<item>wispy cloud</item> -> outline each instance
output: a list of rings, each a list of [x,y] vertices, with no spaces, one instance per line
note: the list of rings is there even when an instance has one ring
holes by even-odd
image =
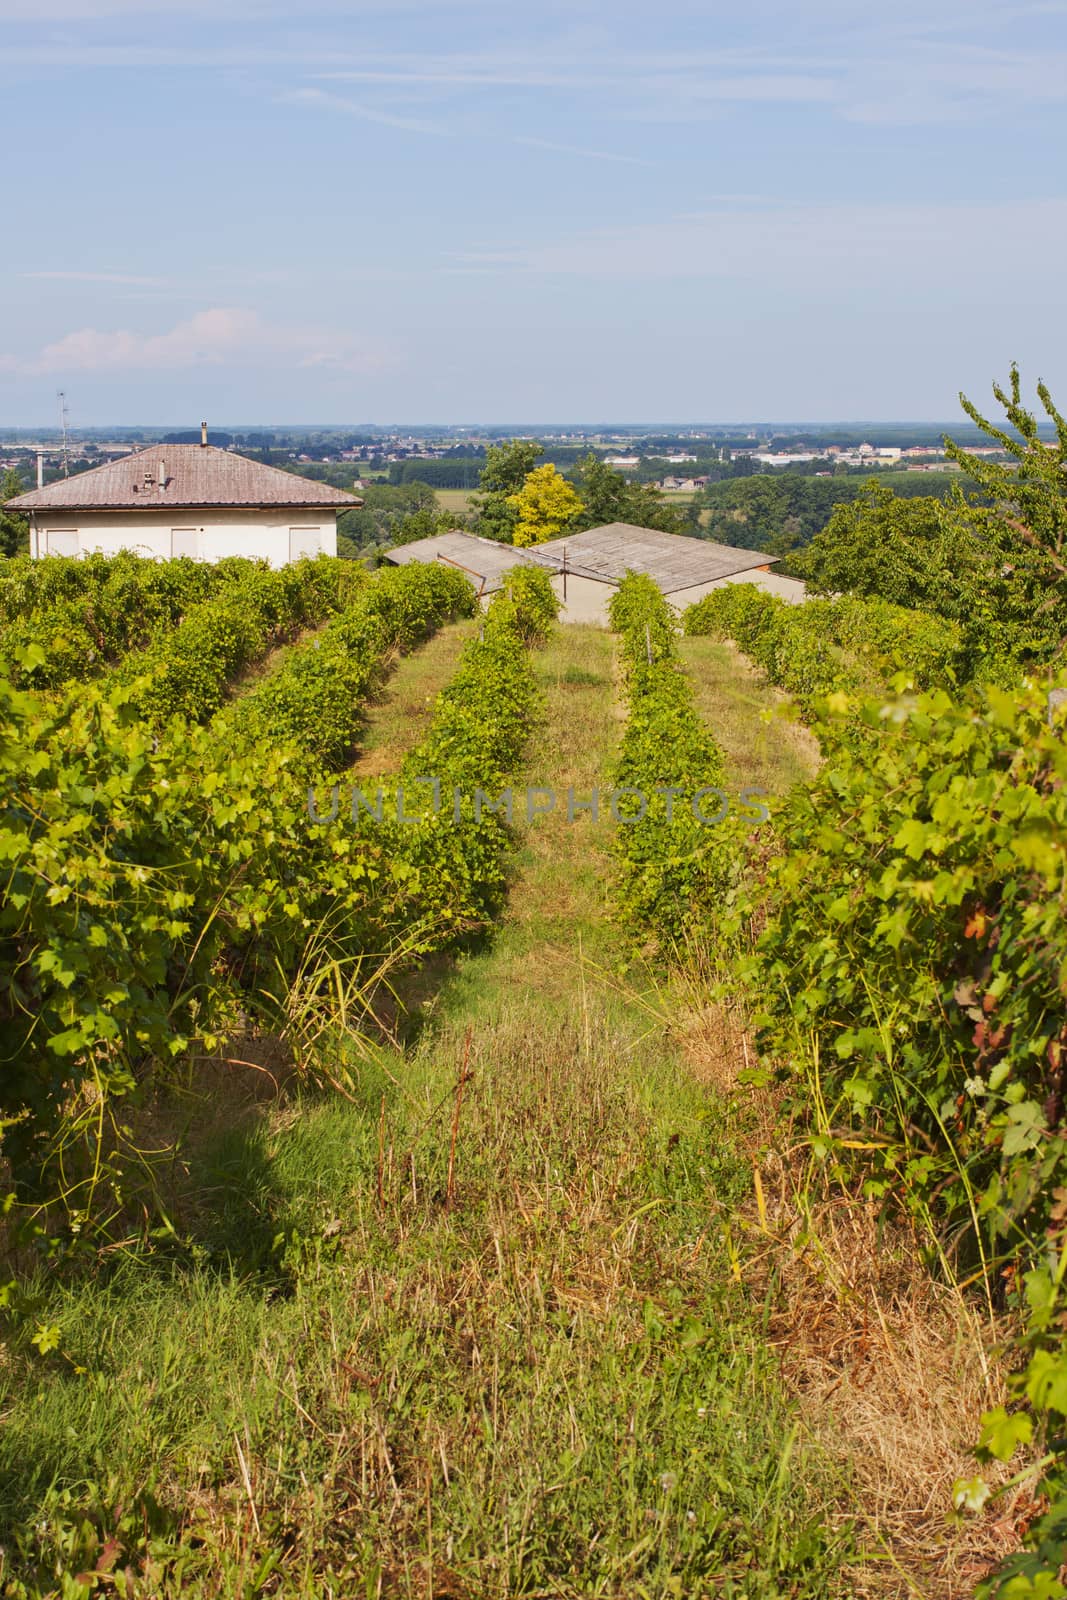
[[[433,123],[397,114],[315,88],[303,88],[283,92],[277,97],[278,103],[323,109],[410,132],[434,136],[447,136],[449,130]]]
[[[281,365],[361,371],[377,370],[385,358],[382,348],[357,344],[348,337],[318,330],[268,324],[256,311],[246,308],[221,307],[200,311],[161,333],[145,333],[128,329],[104,330],[88,327],[72,331],[29,357],[0,356],[0,371],[25,376],[79,373],[118,373],[140,371],[173,371],[241,364],[251,367]]]
[[[655,163],[645,158],[631,155],[600,150],[528,136],[515,136],[513,143],[551,152],[607,162],[618,163],[647,167],[653,167]]]
[[[120,273],[71,270],[34,270],[22,272],[18,275],[24,279],[79,283],[87,283],[148,288],[165,288],[170,286],[168,280],[161,278]]]
[[[599,120],[690,125],[716,121],[744,104],[813,109],[846,121],[896,125],[971,120],[1024,103],[1058,104],[1067,100],[1067,43],[1058,24],[1067,7],[1054,0],[998,8],[986,0],[901,0],[888,12],[857,12],[854,0],[814,0],[798,10],[778,0],[752,0],[743,25],[730,31],[741,42],[709,49],[706,0],[676,7],[670,45],[629,44],[625,27],[608,29],[596,5],[565,6],[561,0],[545,0],[535,32],[520,14],[496,35],[501,41],[456,49],[456,41],[485,38],[489,0],[464,0],[443,48],[439,48],[448,7],[440,0],[372,0],[313,0],[294,31],[285,0],[232,0],[215,27],[179,30],[172,20],[219,10],[204,0],[0,0],[0,18],[18,25],[4,43],[5,64],[52,68],[233,69],[274,76],[283,70],[325,83],[358,85],[358,99],[311,87],[282,90],[282,103],[305,104],[404,131],[439,136],[451,131],[424,114],[439,99],[461,89],[488,96],[510,89],[534,98],[554,91],[583,98]],[[594,159],[606,158],[597,139],[572,143]],[[620,0],[619,20],[637,16],[636,4]],[[46,23],[72,23],[61,37]],[[399,110],[389,93],[405,97]]]
[[[851,295],[896,289],[906,281],[933,294],[980,284],[987,290],[1002,275],[1002,264],[996,252],[976,250],[975,242],[995,238],[1027,240],[1029,259],[1050,263],[1043,274],[1034,273],[1033,283],[1053,281],[1054,265],[1067,251],[1067,199],[1053,199],[986,205],[911,205],[899,203],[840,205],[756,204],[683,214],[538,242],[505,242],[452,257],[466,267],[542,276],[586,277],[597,281],[706,279],[711,284],[740,280],[750,286]]]

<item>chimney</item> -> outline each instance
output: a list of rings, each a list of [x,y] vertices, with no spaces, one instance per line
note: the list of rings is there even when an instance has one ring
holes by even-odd
[[[42,489],[44,485],[44,455],[43,451],[37,450],[37,486],[38,490]]]
[[[160,460],[159,465],[159,491],[161,495],[165,492],[167,481],[165,461]]]
[[[202,421],[201,426],[201,447],[206,447],[208,443],[208,431],[206,421]]]

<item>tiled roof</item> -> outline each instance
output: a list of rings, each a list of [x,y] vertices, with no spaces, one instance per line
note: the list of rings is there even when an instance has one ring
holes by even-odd
[[[652,530],[623,523],[612,523],[537,545],[530,553],[536,561],[560,572],[565,554],[568,572],[614,584],[619,583],[628,570],[650,575],[665,594],[768,566],[777,559],[763,552],[734,548],[698,538]]]
[[[238,454],[209,445],[156,445],[10,500],[6,509],[21,512],[33,511],[132,510],[187,507],[354,507],[363,502],[355,495],[281,469],[258,463]]]
[[[516,565],[533,563],[532,552],[491,540],[487,540],[460,530],[452,531],[399,546],[387,552],[384,558],[390,562],[401,565],[416,561],[429,562],[440,560],[459,567],[483,580],[482,592],[489,593],[501,588],[505,575]]]

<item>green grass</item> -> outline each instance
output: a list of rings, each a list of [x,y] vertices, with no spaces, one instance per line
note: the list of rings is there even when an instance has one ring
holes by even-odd
[[[353,1102],[307,1094],[263,1105],[209,1088],[171,1184],[173,1236],[115,1257],[96,1282],[42,1290],[40,1318],[59,1329],[59,1350],[43,1359],[23,1342],[0,1371],[0,1541],[11,1594],[89,1594],[71,1576],[101,1559],[137,1573],[124,1595],[498,1597],[814,1597],[840,1594],[837,1492],[820,1457],[800,1441],[758,1319],[733,1274],[723,1226],[749,1186],[719,1101],[690,1074],[637,992],[613,977],[623,955],[605,915],[605,823],[553,813],[525,830],[508,911],[491,944],[438,967],[422,985],[407,1047],[366,1053],[338,1034],[333,1047],[359,1066]],[[547,706],[522,780],[586,794],[603,777],[619,732],[610,635],[579,627],[559,630],[537,662]]]
[[[477,629],[478,623],[470,620],[445,625],[423,644],[399,661],[375,699],[368,704],[366,725],[361,742],[361,755],[352,772],[356,780],[398,772],[404,754],[416,744],[429,727],[435,698],[457,666],[463,645]]]
[[[818,764],[818,746],[813,736],[791,715],[787,697],[766,686],[760,674],[731,643],[698,636],[681,638],[677,641],[682,664],[693,686],[696,706],[723,750],[731,783],[759,789],[771,794],[782,794],[794,784],[811,778]]]

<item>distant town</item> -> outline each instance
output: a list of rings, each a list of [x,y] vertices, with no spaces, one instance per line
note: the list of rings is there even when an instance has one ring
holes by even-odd
[[[959,470],[944,454],[943,432],[947,431],[981,456],[1006,459],[1003,452],[968,436],[970,429],[949,425],[899,423],[879,426],[847,424],[806,428],[800,425],[728,425],[704,428],[628,427],[509,428],[439,427],[386,429],[364,424],[361,428],[288,426],[211,429],[212,444],[317,477],[324,468],[330,481],[358,490],[376,483],[424,482],[437,489],[474,489],[489,446],[507,438],[537,438],[545,457],[564,471],[591,453],[634,480],[674,494],[692,494],[721,479],[758,473],[798,472],[808,476],[828,476],[846,472],[941,473]],[[15,470],[28,486],[86,470],[149,445],[195,442],[200,430],[118,427],[111,429],[0,429],[0,471]]]

